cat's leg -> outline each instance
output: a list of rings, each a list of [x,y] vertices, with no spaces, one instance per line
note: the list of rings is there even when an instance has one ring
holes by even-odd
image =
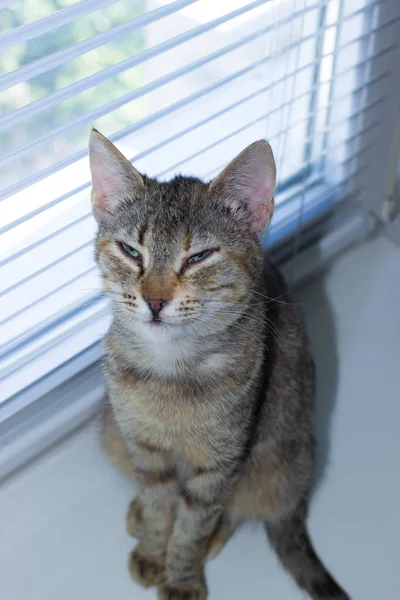
[[[102,418],[101,436],[104,448],[110,458],[120,471],[134,480],[139,478],[135,473],[133,452],[128,445],[119,428],[111,408],[108,404],[104,407]],[[132,501],[129,507],[127,516],[126,525],[127,530],[130,535],[139,539],[139,540],[146,537],[150,540],[151,532],[146,533],[146,528],[144,519],[147,515],[149,509],[144,509],[144,502],[143,493],[139,493]],[[155,449],[148,446],[145,448],[136,448],[135,453],[136,462],[140,459],[142,466],[147,465],[150,470],[156,470],[162,466],[165,466],[165,456],[158,457],[157,454],[162,454]],[[169,533],[172,527],[171,508],[176,499],[176,495],[175,486],[173,485],[171,490],[164,490],[165,501],[163,505],[165,524],[169,523]],[[159,546],[163,546],[165,554],[166,540],[158,540]]]
[[[184,499],[178,504],[177,516],[168,546],[166,572],[167,580],[158,590],[158,600],[205,600],[207,596],[207,590],[204,575],[204,568],[203,564],[206,556],[208,543],[221,512],[219,507],[202,505],[199,501],[195,503],[191,500]]]
[[[168,543],[166,569],[166,582],[158,588],[158,600],[205,600],[207,596],[207,589],[204,574],[204,564],[211,539],[219,521],[223,517],[225,498],[230,492],[232,481],[232,463],[228,463],[224,466],[220,462],[216,468],[198,468],[186,482],[184,488],[180,490],[180,496],[172,533]]]
[[[165,564],[167,543],[172,527],[172,515],[169,509],[171,502],[173,491],[170,486],[164,485],[162,491],[158,485],[155,489],[143,488],[139,496],[141,505],[142,519],[140,524],[139,541],[130,555],[128,564],[130,573],[135,582],[146,588],[158,585],[165,580]]]
[[[149,587],[160,584],[165,578],[165,560],[168,541],[173,525],[173,517],[176,500],[176,493],[175,470],[163,453],[151,452],[152,456],[148,456],[146,452],[135,453],[135,474],[139,489],[139,493],[130,508],[128,515],[129,525],[139,537],[139,542],[131,554],[129,560],[129,568],[132,578],[143,587]]]

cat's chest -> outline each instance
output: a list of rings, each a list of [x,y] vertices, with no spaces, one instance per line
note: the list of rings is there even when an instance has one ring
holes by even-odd
[[[213,456],[213,441],[210,437],[210,432],[216,430],[216,425],[220,417],[216,406],[210,400],[201,397],[173,382],[144,382],[131,380],[119,383],[120,392],[112,400],[115,413],[124,436],[134,443],[162,448],[182,457],[194,466],[199,466],[210,461]]]

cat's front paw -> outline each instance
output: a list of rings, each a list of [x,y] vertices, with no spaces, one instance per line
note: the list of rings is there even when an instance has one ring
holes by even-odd
[[[206,600],[207,596],[207,589],[204,583],[199,583],[194,585],[190,587],[178,587],[172,584],[166,583],[158,587],[158,600]]]
[[[130,553],[128,566],[132,579],[138,584],[145,588],[148,588],[162,584],[165,580],[165,561],[163,557],[146,556],[140,553],[139,549],[135,549]]]

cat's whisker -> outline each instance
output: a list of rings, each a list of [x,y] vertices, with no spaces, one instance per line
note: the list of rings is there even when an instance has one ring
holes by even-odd
[[[285,300],[279,300],[284,296],[292,293],[292,290],[289,290],[278,296],[274,298],[270,297],[267,295],[257,291],[258,290],[253,290],[252,293],[257,295],[267,300],[266,304],[270,304],[268,303],[274,302],[285,305],[294,306],[303,306],[306,304],[302,304],[295,302],[288,302]]]
[[[287,341],[280,330],[277,327],[269,318],[267,315],[254,315],[248,314],[241,312],[236,313],[228,310],[228,311],[221,310],[220,312],[214,311],[217,316],[231,315],[241,317],[243,316],[245,322],[241,323],[239,320],[232,322],[232,327],[245,331],[249,328],[246,325],[246,321],[250,321],[249,320],[258,324],[264,323],[274,338],[276,338],[282,343],[287,344]]]

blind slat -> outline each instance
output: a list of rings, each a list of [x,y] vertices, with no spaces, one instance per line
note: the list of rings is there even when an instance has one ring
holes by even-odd
[[[81,0],[78,4],[59,10],[48,16],[25,25],[23,25],[1,35],[0,40],[0,50],[4,50],[11,46],[21,44],[28,41],[33,38],[49,32],[63,25],[67,24],[107,6],[115,3],[119,0]]]
[[[80,223],[91,216],[90,211],[88,213],[74,220],[33,243],[26,246],[22,249],[12,254],[6,258],[0,261],[0,268],[23,255],[23,254],[32,250],[63,232]],[[366,58],[340,72],[336,73],[336,77],[339,78],[346,75],[354,70],[358,69],[366,64],[370,59]],[[391,45],[383,49],[376,53],[375,57],[381,57],[393,50],[395,46]],[[287,76],[284,76],[273,83],[261,89],[265,91],[272,89],[276,85],[284,82]],[[187,104],[181,104],[181,101],[170,107],[171,111],[166,113],[165,110],[161,111],[163,116],[171,113],[173,108],[176,110]],[[112,136],[111,139],[115,141],[118,137],[122,137],[132,132],[131,127],[126,130],[123,130],[124,133],[119,136]],[[312,66],[312,62],[295,71],[298,74]],[[203,88],[202,92],[206,93],[215,89],[214,85],[207,88]],[[222,165],[209,173],[218,172],[226,165]],[[246,72],[248,68],[236,73],[237,77]],[[77,193],[76,190],[71,190],[69,198]],[[332,98],[328,104],[328,108],[333,107]],[[198,94],[195,94],[193,100],[198,99]],[[220,84],[222,85],[226,80],[221,80]],[[246,97],[246,99],[254,95],[252,94]],[[88,182],[86,190],[90,185]],[[210,175],[207,172],[206,178]],[[291,72],[288,76],[293,76]],[[232,76],[227,79],[231,80]],[[326,57],[330,55],[322,55]],[[45,211],[48,206],[46,204]],[[31,217],[27,216],[27,220]],[[31,216],[36,216],[36,213]]]
[[[373,123],[358,130],[339,142],[334,144],[329,144],[323,151],[325,154],[329,151],[336,150],[343,146],[344,146],[363,136],[370,131],[377,127],[379,123],[375,120]],[[208,181],[223,170],[227,163],[223,163],[204,174],[204,180]],[[375,108],[379,104],[385,99],[381,98],[369,105],[366,110]],[[347,119],[333,123],[337,126],[345,123]],[[352,114],[349,118],[354,118],[357,113]],[[351,160],[351,158],[346,158],[343,162]],[[308,160],[303,166],[307,166]],[[366,151],[364,148],[362,152]],[[307,173],[306,169],[305,173]]]
[[[53,315],[47,320],[37,322],[25,332],[9,342],[2,347],[2,358],[8,354],[15,351],[22,344],[36,336],[43,330],[43,324],[50,327],[53,322],[54,325],[54,318],[64,319],[66,312],[63,307],[57,315]],[[29,310],[33,309],[39,303],[51,298],[58,292],[64,290],[81,279],[95,272],[96,268],[92,266],[91,267],[81,272],[70,279],[50,292],[44,295],[37,301],[29,306]],[[75,304],[71,303],[69,310],[72,312],[85,306],[88,301],[92,301],[93,295],[88,293],[86,297],[85,297]],[[17,318],[24,314],[27,309],[25,308],[15,313],[12,318]],[[102,295],[97,292],[95,297],[99,297]],[[5,321],[0,326],[4,324],[9,320]]]
[[[195,3],[200,0],[177,0],[170,4],[158,8],[139,16],[113,28],[67,48],[56,52],[32,62],[6,74],[0,76],[0,91],[1,91],[37,76],[66,63],[80,56],[104,45],[116,39],[119,39],[127,34],[175,13],[183,8]]]
[[[0,9],[5,8],[7,8],[20,1],[21,0],[0,0]]]
[[[68,99],[75,95],[87,90],[125,71],[160,55],[219,26],[264,4],[266,0],[257,0],[249,4],[220,17],[203,25],[192,29],[171,39],[157,45],[101,71],[76,82],[56,92],[48,94],[45,98],[41,99],[13,112],[10,116],[0,119],[0,132],[14,125],[18,125],[22,120],[36,115],[57,105],[64,100]],[[13,152],[20,154],[18,148]]]
[[[228,53],[264,35],[271,27],[265,27],[210,54],[156,80],[103,105],[70,122],[66,125],[57,128],[11,151],[0,156],[0,166],[6,164],[16,156],[20,157],[39,145],[60,137],[79,127],[84,126],[134,100],[159,88]],[[300,40],[286,46],[284,52],[288,52],[297,48],[306,42],[310,41],[323,34],[325,30],[333,26],[329,25],[322,30],[304,37]],[[19,191],[25,187],[24,181],[0,192],[0,200]],[[394,23],[392,20],[377,27],[376,32]],[[344,16],[343,21],[347,21],[361,11]],[[27,179],[29,185],[35,182],[35,176]],[[273,61],[273,56],[267,57],[266,61]],[[42,177],[42,173],[36,175],[37,180]],[[359,40],[354,40],[350,43],[354,43]],[[55,171],[49,170],[48,174]]]
[[[226,84],[268,61],[268,56],[251,65],[212,85],[207,87],[184,99],[142,120],[114,135],[109,137],[112,141],[116,141],[129,134],[139,130],[141,128],[154,122],[160,118],[164,117],[209,93],[221,86]],[[49,202],[44,204],[36,209],[0,228],[0,235],[5,233],[11,229],[40,214],[44,211],[56,205],[85,190],[90,188],[90,181],[83,184]],[[63,168],[87,155],[87,149],[74,154],[69,160],[57,163],[57,170]],[[357,69],[366,65],[370,58],[365,58],[337,74],[337,78],[343,76]],[[276,80],[265,89],[269,90],[285,81],[289,77],[294,76],[292,72]],[[375,54],[375,57],[382,57],[394,49],[395,45],[389,45]],[[39,178],[53,174],[54,165],[49,169],[42,171]],[[300,73],[311,67],[313,63],[309,63],[295,72]],[[354,43],[353,40],[343,45],[342,49],[344,50]],[[25,186],[26,187],[37,181],[38,174],[37,173],[35,179]],[[8,258],[0,262],[0,266],[7,263],[10,259]],[[135,161],[138,156],[130,157],[130,161]],[[325,58],[333,55],[333,53],[322,55]]]
[[[184,164],[206,152],[225,141],[231,138],[252,126],[265,119],[267,115],[271,115],[280,111],[282,108],[278,108],[250,121],[241,127],[234,130],[232,132],[210,144],[198,151],[188,156],[183,160],[170,166],[162,171],[156,174],[156,178],[161,178],[170,172],[174,172]],[[299,120],[274,136],[269,136],[269,141],[273,142],[292,129],[296,128],[300,124],[306,122],[308,117]],[[381,98],[368,104],[362,109],[366,112],[381,103],[385,99]],[[353,118],[359,115],[359,110],[354,113],[346,116],[346,118],[333,124],[336,126],[343,122],[344,123]],[[301,140],[301,145],[311,139],[311,136],[307,136]],[[335,102],[338,102],[350,96],[347,94],[340,98],[336,99]],[[304,98],[304,93],[296,99]],[[324,105],[323,110],[327,109]]]
[[[99,295],[83,303],[77,303],[66,312],[54,319],[49,319],[46,323],[42,323],[40,328],[32,329],[29,333],[28,341],[22,337],[16,345],[9,349],[2,356],[2,361],[0,367],[0,377],[4,378],[16,371],[30,360],[36,358],[59,342],[65,340],[65,334],[68,333],[68,338],[77,328],[81,329],[85,324],[103,317],[107,317],[109,326],[109,308],[107,303],[104,298]],[[54,329],[58,330],[56,335],[54,335]],[[44,343],[42,338],[48,338]],[[73,324],[76,320],[78,325]]]
[[[7,188],[0,192],[0,201],[19,192],[40,180],[53,174],[59,170],[66,167],[81,158],[87,155],[87,149],[77,152],[67,158],[52,165]],[[167,115],[169,110],[173,111],[184,106],[182,102],[167,108],[165,112],[160,111],[148,119],[145,119],[124,130],[122,135],[109,136],[115,142],[124,135],[135,131],[144,124],[147,124],[157,117]],[[131,94],[138,94],[137,98],[162,85],[161,80],[168,83],[181,76],[183,68],[166,76],[169,80],[165,81],[165,77],[140,88]],[[337,53],[345,51],[352,45],[383,29],[394,21],[390,21],[379,26],[357,39],[347,42],[336,50]],[[193,101],[202,95],[230,81],[231,76],[220,82],[217,82],[208,88],[207,92],[201,91],[188,98],[188,102]],[[192,63],[183,69],[188,72],[213,60],[215,53],[208,55],[198,61],[196,66]],[[232,51],[232,46],[241,45],[249,42],[249,36],[218,51],[218,53],[224,54]],[[43,210],[55,205],[58,202],[54,201],[44,205],[36,210],[29,213],[27,218],[37,215]],[[11,229],[11,227],[21,223],[26,219],[19,219],[0,228],[0,235]],[[255,68],[272,59],[268,56],[245,68],[249,70]],[[376,54],[376,56],[381,56],[393,49],[393,44]],[[79,186],[72,193],[78,193],[89,187],[89,183]],[[244,69],[231,77],[233,78],[245,72]],[[68,197],[72,194],[63,196],[61,201]],[[332,54],[323,55],[323,57],[332,55]],[[399,21],[398,17],[395,21]]]
[[[23,146],[22,150],[24,153],[40,144],[47,142],[81,126],[86,125],[131,101],[151,92],[211,62],[246,44],[250,43],[255,39],[264,35],[266,27],[263,29],[242,38],[187,65],[133,91],[120,97],[119,98],[100,107],[83,116],[72,121],[68,124],[50,132],[47,136],[43,136]],[[24,180],[15,185],[11,186],[0,193],[0,200],[12,195],[58,170],[56,165]],[[290,47],[294,48],[299,44],[295,43]],[[309,40],[313,37],[309,35]],[[268,56],[267,60],[271,60]],[[0,234],[4,230],[0,230]]]

